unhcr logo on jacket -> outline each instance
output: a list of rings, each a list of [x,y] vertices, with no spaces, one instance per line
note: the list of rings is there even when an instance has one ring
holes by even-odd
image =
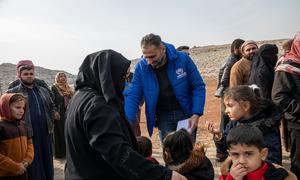
[[[180,68],[176,69],[177,80],[178,79],[179,79],[185,76],[186,76],[186,72],[184,72],[183,68]]]

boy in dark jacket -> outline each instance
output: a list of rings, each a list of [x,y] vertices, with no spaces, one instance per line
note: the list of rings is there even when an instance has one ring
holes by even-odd
[[[264,141],[263,135],[259,129],[255,127],[248,125],[241,125],[233,128],[228,135],[226,141],[228,146],[228,150],[230,157],[222,164],[221,169],[221,175],[218,180],[240,180],[244,179],[251,180],[259,180],[263,179],[268,180],[279,180],[288,179],[293,180],[297,179],[294,174],[286,170],[282,167],[278,165],[269,163],[265,161],[268,154],[268,149],[264,147]]]

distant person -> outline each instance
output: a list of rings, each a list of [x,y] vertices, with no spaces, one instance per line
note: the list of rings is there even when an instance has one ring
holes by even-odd
[[[65,133],[67,152],[65,175],[65,180],[82,179],[118,179],[135,180],[139,179],[154,180],[158,179],[165,180],[186,180],[183,176],[162,166],[154,164],[137,153],[138,149],[136,139],[130,126],[125,116],[123,102],[123,93],[126,75],[129,71],[130,61],[124,57],[119,53],[112,50],[104,50],[88,55],[80,66],[75,85],[76,93],[72,98],[67,110],[66,115]]]
[[[65,119],[65,112],[70,101],[70,100],[74,94],[73,90],[68,83],[66,74],[63,72],[58,72],[55,77],[55,81],[53,85],[51,86],[51,90],[54,96],[54,103],[60,115],[60,119],[56,121],[54,121],[54,157],[57,158],[65,158],[66,154],[65,141],[64,135]]]
[[[216,97],[220,97],[221,103],[221,112],[220,129],[222,132],[226,129],[225,128],[229,121],[229,117],[225,114],[225,106],[223,102],[223,95],[224,91],[228,86],[229,88],[230,71],[232,67],[242,56],[240,49],[241,46],[245,41],[241,39],[236,39],[232,42],[231,47],[231,53],[223,62],[221,67],[219,71],[219,76],[217,88],[215,95]],[[223,153],[216,149],[217,150],[216,157],[217,161],[224,161],[226,157]]]
[[[288,53],[290,52],[292,44],[294,39],[291,39],[284,41],[282,45],[283,51],[284,49],[284,52],[283,56],[284,56]]]
[[[271,94],[273,83],[275,71],[275,66],[277,62],[278,58],[277,53],[278,55],[278,49],[276,45],[274,44],[264,44],[258,49],[257,53],[253,56],[252,60],[250,73],[249,77],[248,84],[255,84],[261,89],[262,97],[266,98],[271,100]]]
[[[282,132],[283,140],[286,151],[290,152],[290,139],[291,141],[290,135],[288,131],[287,123],[288,123],[284,118],[283,116],[282,121]],[[280,57],[276,64],[276,67],[281,63],[284,58],[286,54],[290,52],[292,44],[294,39],[290,39],[285,41],[284,41],[282,45],[282,48],[284,52],[283,56]]]
[[[160,164],[159,163],[152,155],[152,143],[150,139],[144,136],[140,136],[136,138],[137,140],[138,146],[138,150],[139,154],[146,158],[148,160],[156,164]]]
[[[198,142],[194,145],[192,141],[191,136],[184,128],[179,130],[171,133],[166,136],[163,142],[163,158],[165,162],[166,166],[172,170],[176,171],[183,175],[189,180],[199,180],[197,179],[206,180],[214,180],[214,171],[213,166],[209,159],[205,155],[204,146]]]
[[[300,178],[300,92],[300,31],[294,37],[290,52],[288,53],[282,58],[279,61],[275,71],[275,76],[272,91],[272,99],[274,103],[278,105],[284,113],[284,118],[287,123],[288,130],[291,141],[291,148],[290,152],[291,162],[291,171],[295,173],[299,180]]]
[[[27,128],[28,126],[29,135],[33,136],[34,154],[34,159],[32,163],[28,168],[28,178],[31,180],[52,180],[54,177],[53,156],[52,149],[52,144],[53,122],[55,119],[59,119],[59,115],[47,89],[34,83],[35,75],[34,67],[33,63],[29,60],[23,60],[18,62],[18,76],[21,83],[17,86],[13,88],[8,90],[9,93],[21,93],[27,97],[27,106],[24,118]]]
[[[29,135],[26,127],[24,121],[22,121],[25,112],[26,102],[26,98],[21,94],[10,93],[6,93],[1,96],[0,101],[0,180],[24,180],[28,179],[26,169],[31,163],[34,157],[34,153],[32,141],[32,137]]]
[[[189,46],[184,46],[186,45],[182,46],[180,46],[177,48],[177,52],[178,51],[186,52],[189,56],[190,55],[189,48],[190,50]]]
[[[154,126],[158,125],[159,134],[161,142],[168,133],[176,130],[178,121],[188,119],[188,127],[195,141],[199,118],[203,113],[205,101],[205,85],[199,72],[192,60],[186,53],[177,51],[176,50],[173,45],[162,42],[160,36],[153,34],[148,34],[141,39],[141,47],[143,55],[142,59],[137,63],[129,93],[125,103],[125,111],[129,121],[133,124],[136,120],[136,113],[143,96],[145,99],[147,126],[150,137],[152,135]]]
[[[236,62],[242,58],[242,55],[240,49],[241,46],[245,41],[241,39],[236,39],[232,42],[231,47],[231,53],[223,62],[219,70],[218,82],[217,89],[215,95],[217,97],[222,97],[225,89],[230,86],[229,85],[230,75],[230,71],[232,67]]]
[[[258,50],[258,46],[255,41],[249,40],[247,41],[245,41],[241,46],[241,48],[242,58],[232,66],[230,73],[230,81],[229,86],[232,87],[239,85],[244,85],[248,83],[251,67],[252,59],[254,55],[257,51]]]
[[[208,130],[215,136],[213,136],[216,147],[222,152],[228,156],[226,140],[228,134],[234,126],[238,126],[242,124],[248,124],[259,128],[262,132],[264,136],[265,144],[269,151],[267,162],[281,164],[282,159],[281,146],[281,142],[280,135],[279,126],[281,118],[281,114],[277,107],[269,100],[261,99],[260,93],[257,86],[240,85],[229,89],[225,91],[224,96],[224,103],[226,107],[225,111],[228,115],[231,121],[227,125],[225,131],[222,133],[219,128],[215,127],[213,123],[210,122],[208,125]]]
[[[281,180],[295,180],[297,179],[295,175],[287,170],[283,167],[266,161],[268,154],[268,149],[264,145],[264,139],[263,135],[259,129],[255,127],[248,125],[241,125],[233,128],[229,133],[226,140],[228,150],[230,157],[222,164],[221,169],[221,175],[218,180],[240,180],[244,179],[251,180],[272,180],[276,179]]]

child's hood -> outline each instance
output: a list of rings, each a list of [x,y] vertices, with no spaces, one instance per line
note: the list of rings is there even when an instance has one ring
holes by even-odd
[[[196,143],[191,154],[188,159],[181,164],[177,165],[171,165],[167,167],[171,169],[172,170],[174,170],[182,174],[185,173],[189,172],[193,169],[197,167],[198,167],[203,164],[203,162],[205,159],[206,158],[204,148],[202,144]]]
[[[6,93],[2,95],[0,99],[0,119],[10,120],[12,119],[11,110],[10,112],[9,102],[11,98],[14,94],[15,93]]]

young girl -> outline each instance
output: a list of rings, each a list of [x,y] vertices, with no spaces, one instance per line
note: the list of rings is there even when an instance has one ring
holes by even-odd
[[[180,129],[179,131],[173,132],[167,135],[163,142],[163,158],[167,167],[178,172],[183,175],[189,180],[198,179],[210,180],[214,179],[214,170],[212,165],[209,159],[205,156],[204,147],[199,142],[193,145],[191,137],[189,133],[184,129]]]
[[[7,180],[22,180],[27,179],[26,173],[26,169],[28,165],[32,162],[34,155],[32,140],[28,135],[27,130],[23,121],[20,121],[23,117],[25,110],[26,100],[24,96],[20,94],[12,93],[6,93],[1,96],[0,101],[0,180],[4,179]]]
[[[266,161],[273,163],[281,164],[282,157],[281,150],[281,146],[279,126],[281,117],[281,114],[275,105],[271,101],[264,99],[260,99],[260,93],[259,88],[255,85],[248,86],[246,85],[241,85],[229,89],[225,91],[224,98],[224,103],[226,107],[225,114],[226,112],[231,121],[226,127],[224,133],[222,134],[219,129],[215,127],[213,123],[208,123],[208,129],[214,136],[214,140],[215,144],[222,152],[227,154],[226,137],[230,130],[234,127],[240,124],[249,124],[258,127],[262,132],[264,136],[265,147],[267,147],[269,152]]]

